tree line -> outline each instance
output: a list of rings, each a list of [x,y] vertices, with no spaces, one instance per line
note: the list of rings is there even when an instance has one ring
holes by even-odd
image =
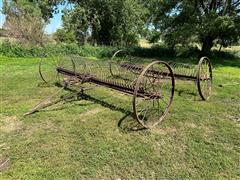
[[[130,46],[138,43],[139,38],[145,38],[152,42],[157,42],[160,40],[165,43],[168,47],[174,49],[177,45],[186,46],[193,44],[197,44],[201,45],[201,53],[208,54],[214,45],[218,45],[225,47],[239,42],[240,36],[240,0],[150,0],[146,1],[142,0],[50,0],[3,0],[3,12],[6,16],[6,20],[4,24],[4,29],[8,36],[18,39],[25,44],[44,44],[44,28],[49,22],[53,15],[59,11],[59,5],[67,7],[63,11],[62,19],[63,23],[62,28],[57,30],[53,37],[58,41],[69,43],[74,42],[80,45],[87,43],[102,45],[113,45]]]

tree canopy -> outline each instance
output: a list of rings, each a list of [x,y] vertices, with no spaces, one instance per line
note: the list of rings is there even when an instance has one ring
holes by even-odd
[[[53,37],[56,42],[69,43],[75,43],[76,39],[75,35],[73,31],[67,31],[66,29],[62,28],[58,29],[53,35]]]
[[[91,39],[98,44],[103,44],[107,45],[114,44],[123,44],[121,43],[129,44],[136,43],[137,39],[143,28],[145,23],[144,21],[146,10],[141,3],[137,0],[80,0],[71,0],[70,2],[74,4],[74,9],[65,11],[63,19],[64,21],[64,27],[69,30],[73,30],[79,43],[83,43],[86,41],[86,37],[90,36]]]
[[[14,38],[20,41],[21,43],[26,44],[42,44],[43,37],[44,33],[44,21],[42,17],[41,11],[35,3],[28,1],[24,0],[20,0],[16,1],[5,0],[4,3],[4,7],[3,11],[6,15],[6,20],[3,26],[5,30],[5,34],[10,37]]]
[[[237,42],[240,36],[240,0],[152,0],[150,4],[150,8],[152,13],[150,15],[151,22],[156,29],[158,29],[166,43],[171,46],[178,44],[200,43],[202,45],[201,49],[202,53],[207,54],[213,46],[215,44],[228,45]]]
[[[113,45],[131,45],[137,43],[139,37],[148,35],[152,36],[151,40],[155,41],[161,38],[169,47],[173,48],[178,45],[200,44],[202,53],[207,54],[215,44],[219,44],[222,46],[227,46],[236,43],[240,38],[240,0],[151,0],[147,1],[139,0],[43,0],[4,0],[4,12],[7,16],[5,27],[10,30],[17,32],[12,33],[26,39],[30,37],[33,39],[40,35],[43,30],[44,23],[48,23],[50,18],[52,18],[54,13],[58,11],[58,4],[71,4],[72,8],[68,8],[64,10],[62,29],[57,31],[54,36],[59,41],[84,43],[91,42],[96,44]],[[33,31],[40,32],[34,34]]]

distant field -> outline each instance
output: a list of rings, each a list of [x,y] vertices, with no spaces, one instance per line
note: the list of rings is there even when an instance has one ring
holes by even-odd
[[[230,52],[237,52],[237,53],[239,56],[240,58],[240,46],[230,46],[226,48],[222,47],[221,51]],[[151,46],[155,44],[153,44],[148,42],[148,40],[144,39],[140,39],[139,44],[141,47],[148,48],[153,47]],[[214,47],[211,49],[215,50],[219,50],[219,46],[218,47]],[[199,44],[198,47],[200,48]]]
[[[223,48],[224,52],[225,50],[234,51],[240,51],[240,46],[230,46],[232,47]]]
[[[149,40],[141,39],[140,38],[139,44],[140,46],[145,48],[149,48],[153,45],[147,41]]]
[[[86,95],[72,101],[57,105],[25,118],[22,115],[42,99],[56,91],[56,87],[43,86],[38,75],[38,59],[30,58],[14,58],[0,57],[0,105],[1,109],[0,116],[0,154],[1,161],[6,157],[10,157],[10,168],[0,174],[1,179],[129,179],[240,179],[240,142],[239,138],[240,130],[240,75],[240,60],[214,60],[214,68],[213,72],[214,80],[213,97],[207,102],[201,101],[196,91],[194,83],[177,83],[173,107],[168,117],[153,130],[131,131],[127,127],[136,120],[120,109],[131,111],[131,98],[120,93],[102,88],[88,91]]]
[[[224,51],[231,52],[235,52],[235,55],[236,53],[239,58],[240,56],[240,46],[234,46],[230,47],[221,49]]]

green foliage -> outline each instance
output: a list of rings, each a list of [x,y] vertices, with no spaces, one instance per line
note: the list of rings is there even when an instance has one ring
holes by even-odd
[[[194,42],[202,44],[202,52],[207,54],[214,45],[215,44],[219,44],[227,46],[237,42],[240,36],[240,3],[236,0],[232,1],[210,0],[199,1],[195,0],[193,3],[191,0],[152,0],[150,4],[151,13],[150,15],[152,24],[156,27],[155,28],[160,30],[163,38],[168,45],[172,47],[178,44],[187,45]]]
[[[156,45],[150,48],[146,48],[138,47],[128,48],[128,50],[132,56],[142,57],[147,58],[157,58],[170,57],[168,58],[174,57],[176,56],[176,52],[174,50],[170,49],[169,48],[165,46]]]
[[[146,48],[135,46],[127,48],[121,47],[115,46],[117,47],[107,46],[94,46],[87,44],[80,46],[78,44],[72,43],[68,44],[64,43],[52,44],[48,44],[44,46],[22,46],[21,44],[6,42],[5,40],[0,46],[0,55],[11,57],[39,57],[43,56],[64,54],[69,55],[73,55],[73,54],[81,56],[89,57],[106,58],[110,58],[117,50],[121,49],[125,49],[129,55],[137,57],[146,58],[156,58],[160,59],[165,58],[173,58],[177,57],[184,58],[199,58],[199,51],[198,47],[178,48],[174,50],[163,45],[156,45],[150,48]],[[214,58],[236,59],[240,57],[239,49],[234,50],[236,51],[224,51],[220,52],[216,50],[212,51],[209,57]]]
[[[106,0],[102,1],[96,0],[85,0],[81,1],[75,0],[70,1],[75,5],[74,9],[66,10],[63,18],[64,24],[64,28],[74,31],[78,42],[83,45],[87,40],[90,36],[92,43],[102,44],[107,45],[126,45],[137,44],[138,36],[141,32],[145,23],[144,19],[146,12],[146,10],[138,0]]]
[[[42,46],[23,46],[20,44],[13,43],[7,42],[3,42],[0,46],[0,54],[3,55],[10,57],[39,57],[49,55],[55,55],[64,54],[69,55],[74,54],[76,55],[89,57],[90,56],[101,58],[106,57],[111,57],[115,51],[119,50],[118,49],[117,47],[97,46],[92,46],[87,44],[83,46],[79,46],[79,45],[73,43],[71,44],[59,43],[55,45],[56,44],[50,44],[40,47]]]
[[[5,35],[9,37],[14,38],[21,43],[25,45],[28,44],[41,44],[43,43],[44,27],[44,20],[43,22],[41,11],[39,7],[34,2],[25,0],[21,0],[17,1],[12,0],[10,1],[4,1],[3,13],[6,15],[6,20],[3,27],[5,30]]]
[[[106,57],[111,57],[114,53],[115,52],[120,49],[125,49],[121,47],[99,46],[93,46],[88,44],[81,46],[77,44],[72,43],[72,44],[59,43],[55,45],[56,44],[49,44],[42,47],[38,46],[23,46],[20,44],[13,43],[7,42],[3,42],[0,46],[0,54],[10,57],[40,57],[46,54],[56,55],[61,54],[65,54],[69,55],[72,54],[89,57],[89,56],[101,58]],[[176,55],[175,51],[163,46],[155,46],[151,48],[144,48],[136,46],[135,47],[127,48],[126,51],[131,54],[129,55],[140,57],[160,58],[163,57],[173,57]]]
[[[58,43],[60,42],[61,43],[74,43],[75,41],[75,37],[74,32],[70,31],[66,31],[65,29],[61,28],[62,29],[58,29],[53,35],[53,39]]]
[[[52,18],[54,13],[58,12],[57,5],[62,4],[63,4],[67,1],[63,0],[31,0],[41,9],[41,13],[44,20],[47,21],[51,18]]]
[[[7,15],[6,21],[4,25],[5,32],[9,36],[18,40],[23,44],[39,44],[43,46],[45,43],[43,31],[44,27],[53,16],[54,13],[59,12],[58,5],[66,5],[63,17],[63,29],[60,29],[54,34],[54,38],[57,42],[72,43],[76,42],[80,45],[87,44],[109,45],[129,47],[137,44],[140,37],[144,37],[151,42],[158,42],[159,39],[165,43],[172,51],[178,51],[176,48],[180,46],[184,49],[191,48],[193,44],[197,43],[202,45],[201,54],[209,54],[211,48],[217,45],[224,47],[239,43],[240,37],[240,4],[238,0],[227,1],[215,0],[205,0],[201,1],[197,0],[151,0],[147,1],[137,0],[56,0],[52,1],[46,0],[3,0],[3,13]]]

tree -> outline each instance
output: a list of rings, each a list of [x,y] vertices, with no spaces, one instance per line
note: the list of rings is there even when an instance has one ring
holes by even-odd
[[[149,16],[152,23],[156,29],[160,30],[162,36],[165,41],[170,46],[174,46],[177,44],[188,44],[194,42],[200,43],[202,46],[201,48],[202,54],[208,54],[213,46],[216,44],[221,44],[226,46],[231,44],[237,42],[240,36],[240,0],[151,0],[149,7],[152,13]]]
[[[41,11],[42,17],[47,23],[50,18],[53,18],[53,14],[57,12],[58,12],[58,5],[61,4],[63,5],[67,3],[69,1],[65,0],[31,0],[31,2],[32,2],[38,6],[38,7]]]
[[[53,37],[56,42],[71,43],[75,42],[75,36],[73,31],[67,31],[63,28],[59,29],[57,29],[57,30],[53,35]]]
[[[3,36],[7,33],[4,31],[5,30],[0,28],[0,37],[5,37]]]
[[[74,3],[74,9],[65,11],[64,19],[64,28],[70,29],[74,31],[78,42],[82,43],[86,42],[86,37],[90,36],[92,40],[98,44],[110,45],[111,44],[132,44],[137,42],[138,35],[139,35],[144,25],[144,17],[146,10],[138,0],[76,0],[72,0],[69,2]]]
[[[44,22],[42,18],[41,10],[37,7],[35,3],[26,0],[22,0],[14,1],[5,0],[4,2],[4,6],[3,13],[6,14],[6,20],[3,26],[3,28],[5,31],[7,36],[13,38],[17,39],[19,41],[23,44],[42,44],[43,42],[43,38],[44,32],[43,30],[44,26]]]

